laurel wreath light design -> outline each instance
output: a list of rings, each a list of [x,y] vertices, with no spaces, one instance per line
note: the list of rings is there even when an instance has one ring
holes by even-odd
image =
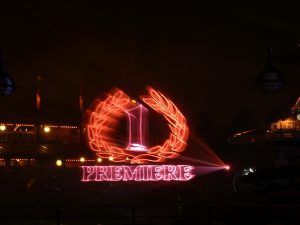
[[[189,129],[185,118],[173,102],[161,93],[150,87],[147,88],[148,94],[140,97],[142,101],[155,111],[163,116],[166,120],[170,129],[169,137],[160,145],[149,147],[148,152],[144,152],[139,154],[135,154],[117,145],[111,137],[111,135],[117,125],[119,120],[126,110],[130,108],[132,103],[130,97],[125,94],[122,90],[117,89],[113,91],[102,101],[101,101],[92,109],[88,119],[87,130],[89,145],[92,150],[97,152],[97,155],[102,158],[107,158],[115,162],[129,162],[133,164],[139,164],[153,162],[162,162],[169,158],[174,158],[180,155],[181,152],[185,150],[189,134]]]

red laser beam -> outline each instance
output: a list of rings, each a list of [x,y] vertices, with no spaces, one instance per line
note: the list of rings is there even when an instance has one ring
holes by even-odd
[[[212,164],[213,164],[217,165],[221,167],[225,166],[225,164],[217,155],[213,150],[201,136],[193,129],[191,132],[191,141],[196,144],[196,147],[200,149],[199,150],[202,155],[201,159]]]

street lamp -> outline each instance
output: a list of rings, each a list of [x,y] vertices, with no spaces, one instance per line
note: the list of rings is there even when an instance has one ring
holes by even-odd
[[[256,83],[260,85],[263,92],[263,93],[268,94],[274,94],[280,90],[281,90],[284,84],[284,80],[283,77],[278,69],[274,67],[272,60],[273,58],[273,53],[271,45],[269,48],[265,66],[260,73],[257,79]]]
[[[2,56],[0,51],[0,96],[6,96],[11,95],[14,90],[15,90],[15,86],[14,82],[10,76],[4,71],[3,67]]]
[[[45,128],[44,126],[44,131],[45,133],[49,133],[51,129],[49,128],[51,127],[46,126]]]

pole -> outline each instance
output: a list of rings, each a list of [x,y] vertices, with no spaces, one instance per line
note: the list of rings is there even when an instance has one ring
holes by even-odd
[[[59,209],[56,209],[56,219],[57,225],[61,225],[61,215]]]
[[[40,141],[40,114],[41,102],[40,85],[40,81],[42,78],[41,76],[37,76],[36,85],[35,102],[36,118],[36,142],[39,143]]]
[[[83,96],[82,83],[80,79],[79,80],[79,94],[78,98],[79,108],[79,125],[78,123],[79,129],[79,143],[82,143],[83,139],[83,132],[81,120],[82,119],[83,107],[84,101]]]

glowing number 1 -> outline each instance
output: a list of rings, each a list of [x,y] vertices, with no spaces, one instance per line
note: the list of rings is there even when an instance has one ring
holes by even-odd
[[[127,150],[134,151],[144,151],[142,152],[148,151],[146,144],[147,132],[147,121],[148,123],[147,116],[148,111],[142,104],[136,103],[138,104],[137,106],[126,111],[126,113],[128,117],[128,144],[126,148]]]

